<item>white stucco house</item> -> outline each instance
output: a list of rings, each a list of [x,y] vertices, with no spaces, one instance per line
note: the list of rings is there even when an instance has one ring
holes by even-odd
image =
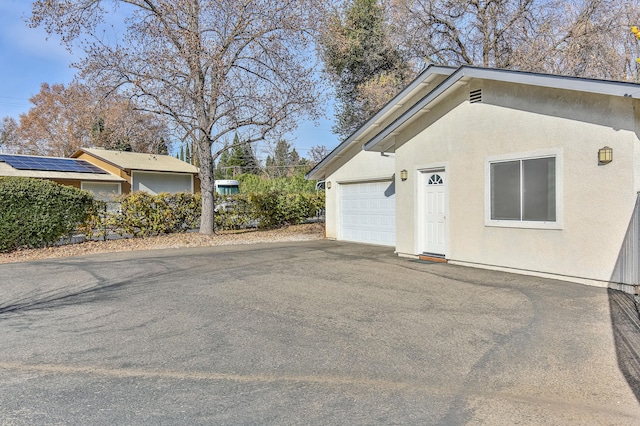
[[[586,284],[622,288],[640,284],[640,226],[638,196],[640,189],[640,84],[598,80],[466,66],[455,68],[431,66],[358,130],[338,146],[306,176],[326,181],[326,234],[328,238],[389,246],[400,256],[444,260],[458,264],[557,278]]]

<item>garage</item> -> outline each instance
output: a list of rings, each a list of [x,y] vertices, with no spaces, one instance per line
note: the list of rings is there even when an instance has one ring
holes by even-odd
[[[340,235],[339,239],[347,241],[390,246],[395,246],[395,184],[392,180],[370,182],[344,183],[340,185]]]
[[[139,172],[132,172],[132,191],[143,191],[155,195],[162,192],[174,193],[185,192],[193,193],[193,177],[191,174],[169,173],[161,173]]]

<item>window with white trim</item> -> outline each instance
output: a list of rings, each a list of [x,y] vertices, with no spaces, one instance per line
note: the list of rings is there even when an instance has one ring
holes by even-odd
[[[557,218],[556,203],[556,156],[490,162],[490,220],[495,221],[538,222],[556,222]]]

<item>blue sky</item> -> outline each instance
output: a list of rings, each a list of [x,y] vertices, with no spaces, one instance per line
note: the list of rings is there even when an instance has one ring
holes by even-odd
[[[17,119],[20,114],[28,111],[30,107],[29,98],[39,92],[41,83],[45,82],[50,84],[71,82],[76,71],[70,65],[74,60],[74,56],[61,46],[57,37],[48,37],[45,31],[40,28],[29,28],[25,22],[30,13],[31,2],[24,0],[0,0],[0,118],[10,116]],[[328,111],[328,118],[322,119],[317,127],[311,122],[301,122],[297,132],[285,136],[299,152],[304,158],[309,148],[315,145],[324,145],[331,150],[339,143],[337,136],[331,133],[332,120],[332,111]],[[264,146],[258,146],[259,155],[266,156]]]

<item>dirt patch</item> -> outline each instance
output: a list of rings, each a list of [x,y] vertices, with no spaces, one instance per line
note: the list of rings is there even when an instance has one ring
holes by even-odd
[[[314,223],[312,224],[297,225],[269,230],[260,230],[222,231],[214,235],[204,235],[197,233],[185,233],[164,235],[152,237],[123,239],[104,241],[88,241],[83,243],[43,248],[18,250],[10,253],[0,253],[0,263],[9,263],[51,258],[57,258],[102,253],[188,247],[202,247],[237,244],[250,244],[266,242],[298,241],[324,238],[324,223]]]

